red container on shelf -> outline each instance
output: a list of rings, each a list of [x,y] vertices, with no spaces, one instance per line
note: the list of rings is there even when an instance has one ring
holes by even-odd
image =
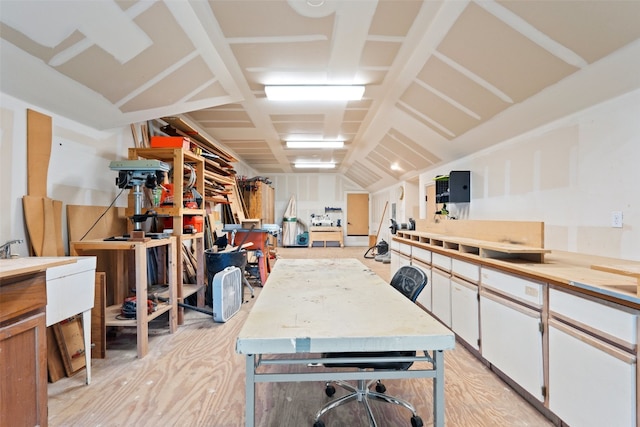
[[[179,148],[190,149],[190,139],[185,137],[156,136],[152,136],[150,142],[151,148]]]
[[[184,215],[183,218],[183,233],[199,233],[203,231],[204,221],[202,216],[198,215]],[[167,218],[162,218],[163,229],[173,229],[173,217]]]

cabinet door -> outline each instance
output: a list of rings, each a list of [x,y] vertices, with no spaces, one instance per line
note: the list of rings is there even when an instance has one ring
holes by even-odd
[[[451,328],[456,334],[476,350],[480,347],[478,345],[479,335],[479,314],[478,287],[472,284],[453,278],[451,280]]]
[[[0,426],[14,426],[18,425],[31,426],[47,426],[47,378],[46,355],[46,337],[45,314],[43,312],[4,327],[0,328],[0,394]]]
[[[542,402],[544,398],[543,391],[543,360],[542,335],[540,331],[541,313],[485,292],[481,292],[480,302],[481,320],[481,350],[482,356],[522,387],[534,397]]]
[[[435,268],[432,268],[432,312],[442,323],[451,328],[451,303],[450,280],[450,275]]]
[[[412,259],[412,265],[413,265],[419,268],[426,274],[427,278],[427,285],[421,292],[418,296],[417,301],[420,304],[429,311],[433,310],[432,309],[432,286],[431,267],[424,263],[415,259]]]
[[[618,349],[562,323],[550,319],[549,336],[549,408],[565,422],[573,426],[636,426],[636,369],[637,361],[634,355]]]

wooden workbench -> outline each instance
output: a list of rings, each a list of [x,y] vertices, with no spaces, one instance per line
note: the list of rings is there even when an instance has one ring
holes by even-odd
[[[323,246],[326,247],[326,241],[335,241],[340,243],[340,247],[344,247],[343,232],[342,227],[328,226],[311,226],[309,229],[309,247],[313,246],[314,242],[319,241],[323,241]]]

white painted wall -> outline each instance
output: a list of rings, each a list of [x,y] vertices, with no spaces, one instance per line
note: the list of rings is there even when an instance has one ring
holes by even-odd
[[[33,106],[0,92],[0,207],[0,244],[12,239],[22,239],[25,243],[13,246],[12,252],[21,256],[28,256],[27,237],[22,205],[22,197],[27,194],[27,172],[26,117],[28,107],[52,117],[52,140],[51,155],[48,171],[48,186],[47,194],[49,198],[63,201],[63,224],[66,224],[66,204],[89,205],[109,205],[120,190],[115,185],[116,174],[108,168],[111,160],[126,158],[127,148],[133,145],[130,129],[123,128],[104,131],[99,131]],[[126,192],[116,201],[116,206],[126,206]],[[63,240],[67,241],[67,228],[63,225]]]
[[[310,225],[311,214],[321,215],[325,214],[325,207],[340,208],[343,213],[329,213],[330,217],[335,222],[340,219],[344,230],[346,227],[347,209],[347,193],[351,192],[356,193],[367,191],[340,174],[326,173],[307,173],[305,174],[271,174],[267,176],[273,181],[275,205],[275,221],[281,225],[283,217],[292,196],[295,196],[296,218],[304,225],[299,231],[308,229]],[[345,245],[357,245],[366,246],[369,238],[351,237],[345,236]]]
[[[545,221],[545,244],[546,248],[634,260],[640,260],[640,89],[554,122],[485,150],[420,175],[420,200],[424,201],[424,187],[432,182],[433,177],[454,170],[471,170],[471,204],[448,205],[451,213],[464,219]],[[623,211],[623,228],[611,228],[611,211]],[[420,217],[425,217],[426,202],[420,202]]]

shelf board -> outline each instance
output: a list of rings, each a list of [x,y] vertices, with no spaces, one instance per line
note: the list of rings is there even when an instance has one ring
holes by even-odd
[[[183,300],[188,297],[196,293],[201,289],[204,288],[204,285],[190,284],[185,284],[187,283],[183,284]]]
[[[454,237],[437,234],[414,231],[397,230],[397,237],[406,239],[423,244],[468,254],[476,255],[482,258],[493,258],[497,259],[508,258],[519,258],[528,259],[534,262],[540,263],[544,263],[544,255],[552,251],[547,249],[514,244],[495,242],[459,237]]]
[[[121,313],[121,305],[118,304],[106,307],[105,312],[105,326],[121,326],[137,327],[137,319],[119,319],[118,317]],[[159,303],[157,306],[155,311],[147,317],[147,322],[151,321],[163,314],[171,310],[171,305],[167,303]]]

